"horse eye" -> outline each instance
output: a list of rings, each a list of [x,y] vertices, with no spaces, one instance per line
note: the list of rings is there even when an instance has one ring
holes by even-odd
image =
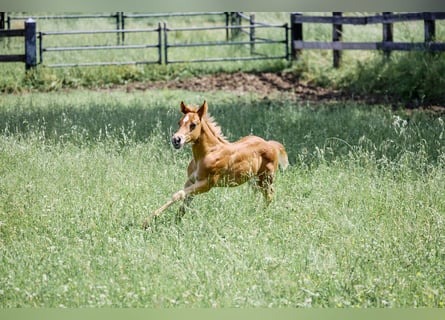
[[[190,126],[190,131],[192,131],[196,128],[196,124],[195,123],[191,123]]]

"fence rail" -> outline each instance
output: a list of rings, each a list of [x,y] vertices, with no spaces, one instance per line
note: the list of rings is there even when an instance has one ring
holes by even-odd
[[[430,51],[445,51],[445,43],[441,43],[435,42],[435,20],[445,20],[445,12],[400,13],[396,13],[384,12],[380,15],[357,17],[342,16],[342,12],[334,12],[332,16],[305,16],[300,13],[291,13],[291,55],[294,60],[301,54],[301,50],[306,49],[312,49],[333,50],[333,67],[339,67],[341,63],[341,51],[346,50],[382,50],[388,58],[393,50],[403,51],[419,50]],[[382,42],[342,42],[343,25],[367,25],[370,24],[382,24]],[[424,20],[424,42],[411,43],[405,42],[393,42],[393,23]],[[307,41],[303,40],[303,23],[317,23],[332,24],[333,28],[332,35],[332,41]]]
[[[0,30],[0,37],[23,37],[24,35],[24,29],[16,29],[12,30]]]
[[[445,51],[445,43],[423,43],[395,42],[316,42],[294,41],[294,49],[322,49],[345,50],[368,50],[409,51],[415,50],[438,51]]]

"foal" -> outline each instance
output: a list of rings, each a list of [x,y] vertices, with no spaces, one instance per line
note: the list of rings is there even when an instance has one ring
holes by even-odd
[[[184,200],[178,218],[185,214],[185,207],[192,199],[194,195],[207,192],[213,187],[228,186],[237,186],[251,179],[255,179],[267,202],[271,202],[273,191],[272,183],[279,163],[284,170],[288,165],[288,157],[283,145],[275,141],[268,141],[256,136],[247,136],[234,143],[227,141],[221,132],[220,128],[207,112],[208,106],[206,101],[199,107],[188,106],[181,102],[180,107],[183,115],[179,122],[179,130],[173,135],[171,142],[174,148],[180,149],[187,143],[192,144],[193,157],[188,166],[188,179],[185,184],[184,188],[173,194],[170,200],[154,212],[155,217],[179,200]],[[144,227],[148,227],[149,221],[148,217],[144,222]]]

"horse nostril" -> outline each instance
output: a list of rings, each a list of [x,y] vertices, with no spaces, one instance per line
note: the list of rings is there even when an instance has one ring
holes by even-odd
[[[181,141],[181,137],[172,137],[171,141],[174,147],[178,149],[180,147]]]

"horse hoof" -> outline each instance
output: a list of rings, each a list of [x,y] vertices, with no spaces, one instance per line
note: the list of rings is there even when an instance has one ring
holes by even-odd
[[[142,228],[145,230],[147,230],[150,225],[151,220],[150,218],[146,218],[143,223]]]

